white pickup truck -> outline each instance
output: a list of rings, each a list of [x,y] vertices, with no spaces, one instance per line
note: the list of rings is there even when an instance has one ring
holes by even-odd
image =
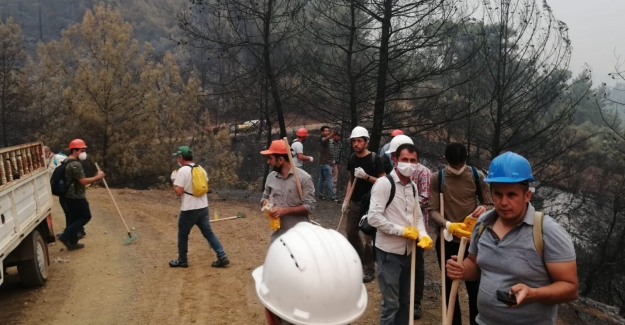
[[[6,268],[16,266],[23,285],[30,287],[43,286],[47,280],[49,263],[48,244],[55,241],[51,217],[52,197],[50,186],[50,174],[47,170],[43,155],[42,142],[36,142],[0,149],[0,285],[4,281]]]

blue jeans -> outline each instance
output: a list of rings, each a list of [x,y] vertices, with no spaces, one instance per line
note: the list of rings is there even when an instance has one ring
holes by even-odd
[[[378,272],[377,276],[382,298],[380,318],[380,325],[404,325],[409,323],[410,289],[411,265],[411,255],[399,255],[385,252],[376,247],[375,249],[376,261],[378,265]]]
[[[210,247],[216,252],[218,260],[226,256],[226,255],[221,244],[212,230],[209,221],[209,212],[208,207],[194,210],[181,211],[178,220],[178,241],[179,261],[187,261],[188,243],[188,236],[193,226],[197,225],[203,235],[207,240]]]
[[[332,177],[332,169],[331,165],[325,164],[320,165],[317,187],[318,189],[318,196],[323,196],[324,193],[327,193],[329,198],[335,199],[336,195],[333,188],[334,187]]]

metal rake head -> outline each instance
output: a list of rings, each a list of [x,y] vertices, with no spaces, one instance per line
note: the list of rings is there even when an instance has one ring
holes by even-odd
[[[124,243],[125,245],[130,243],[137,239],[140,235],[139,233],[132,234],[128,233],[128,238],[125,239]]]

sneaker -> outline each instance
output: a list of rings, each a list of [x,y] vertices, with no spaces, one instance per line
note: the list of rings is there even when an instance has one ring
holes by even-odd
[[[221,258],[218,258],[218,260],[212,262],[211,266],[214,267],[218,268],[219,267],[224,267],[230,263],[228,258],[226,257],[228,256],[225,256]]]
[[[422,316],[422,309],[421,302],[419,301],[415,301],[414,310],[414,320],[417,320],[421,318]]]
[[[178,267],[187,268],[188,266],[188,262],[186,261],[176,260],[173,260],[169,261],[169,266],[172,267]]]
[[[85,247],[85,245],[80,243],[76,243],[76,244],[71,245],[71,247],[68,247],[68,251],[71,251],[81,249]]]
[[[368,283],[372,282],[375,278],[375,276],[371,274],[364,274],[363,279],[363,283]]]
[[[332,198],[331,200],[335,203],[339,203],[339,200],[336,198]]]

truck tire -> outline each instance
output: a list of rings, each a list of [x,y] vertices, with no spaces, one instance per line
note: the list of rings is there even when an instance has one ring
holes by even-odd
[[[18,273],[20,277],[22,284],[27,287],[40,287],[45,284],[48,276],[48,252],[47,245],[37,229],[33,231],[27,240],[32,240],[33,254],[33,258],[30,260],[22,261],[17,264]]]

